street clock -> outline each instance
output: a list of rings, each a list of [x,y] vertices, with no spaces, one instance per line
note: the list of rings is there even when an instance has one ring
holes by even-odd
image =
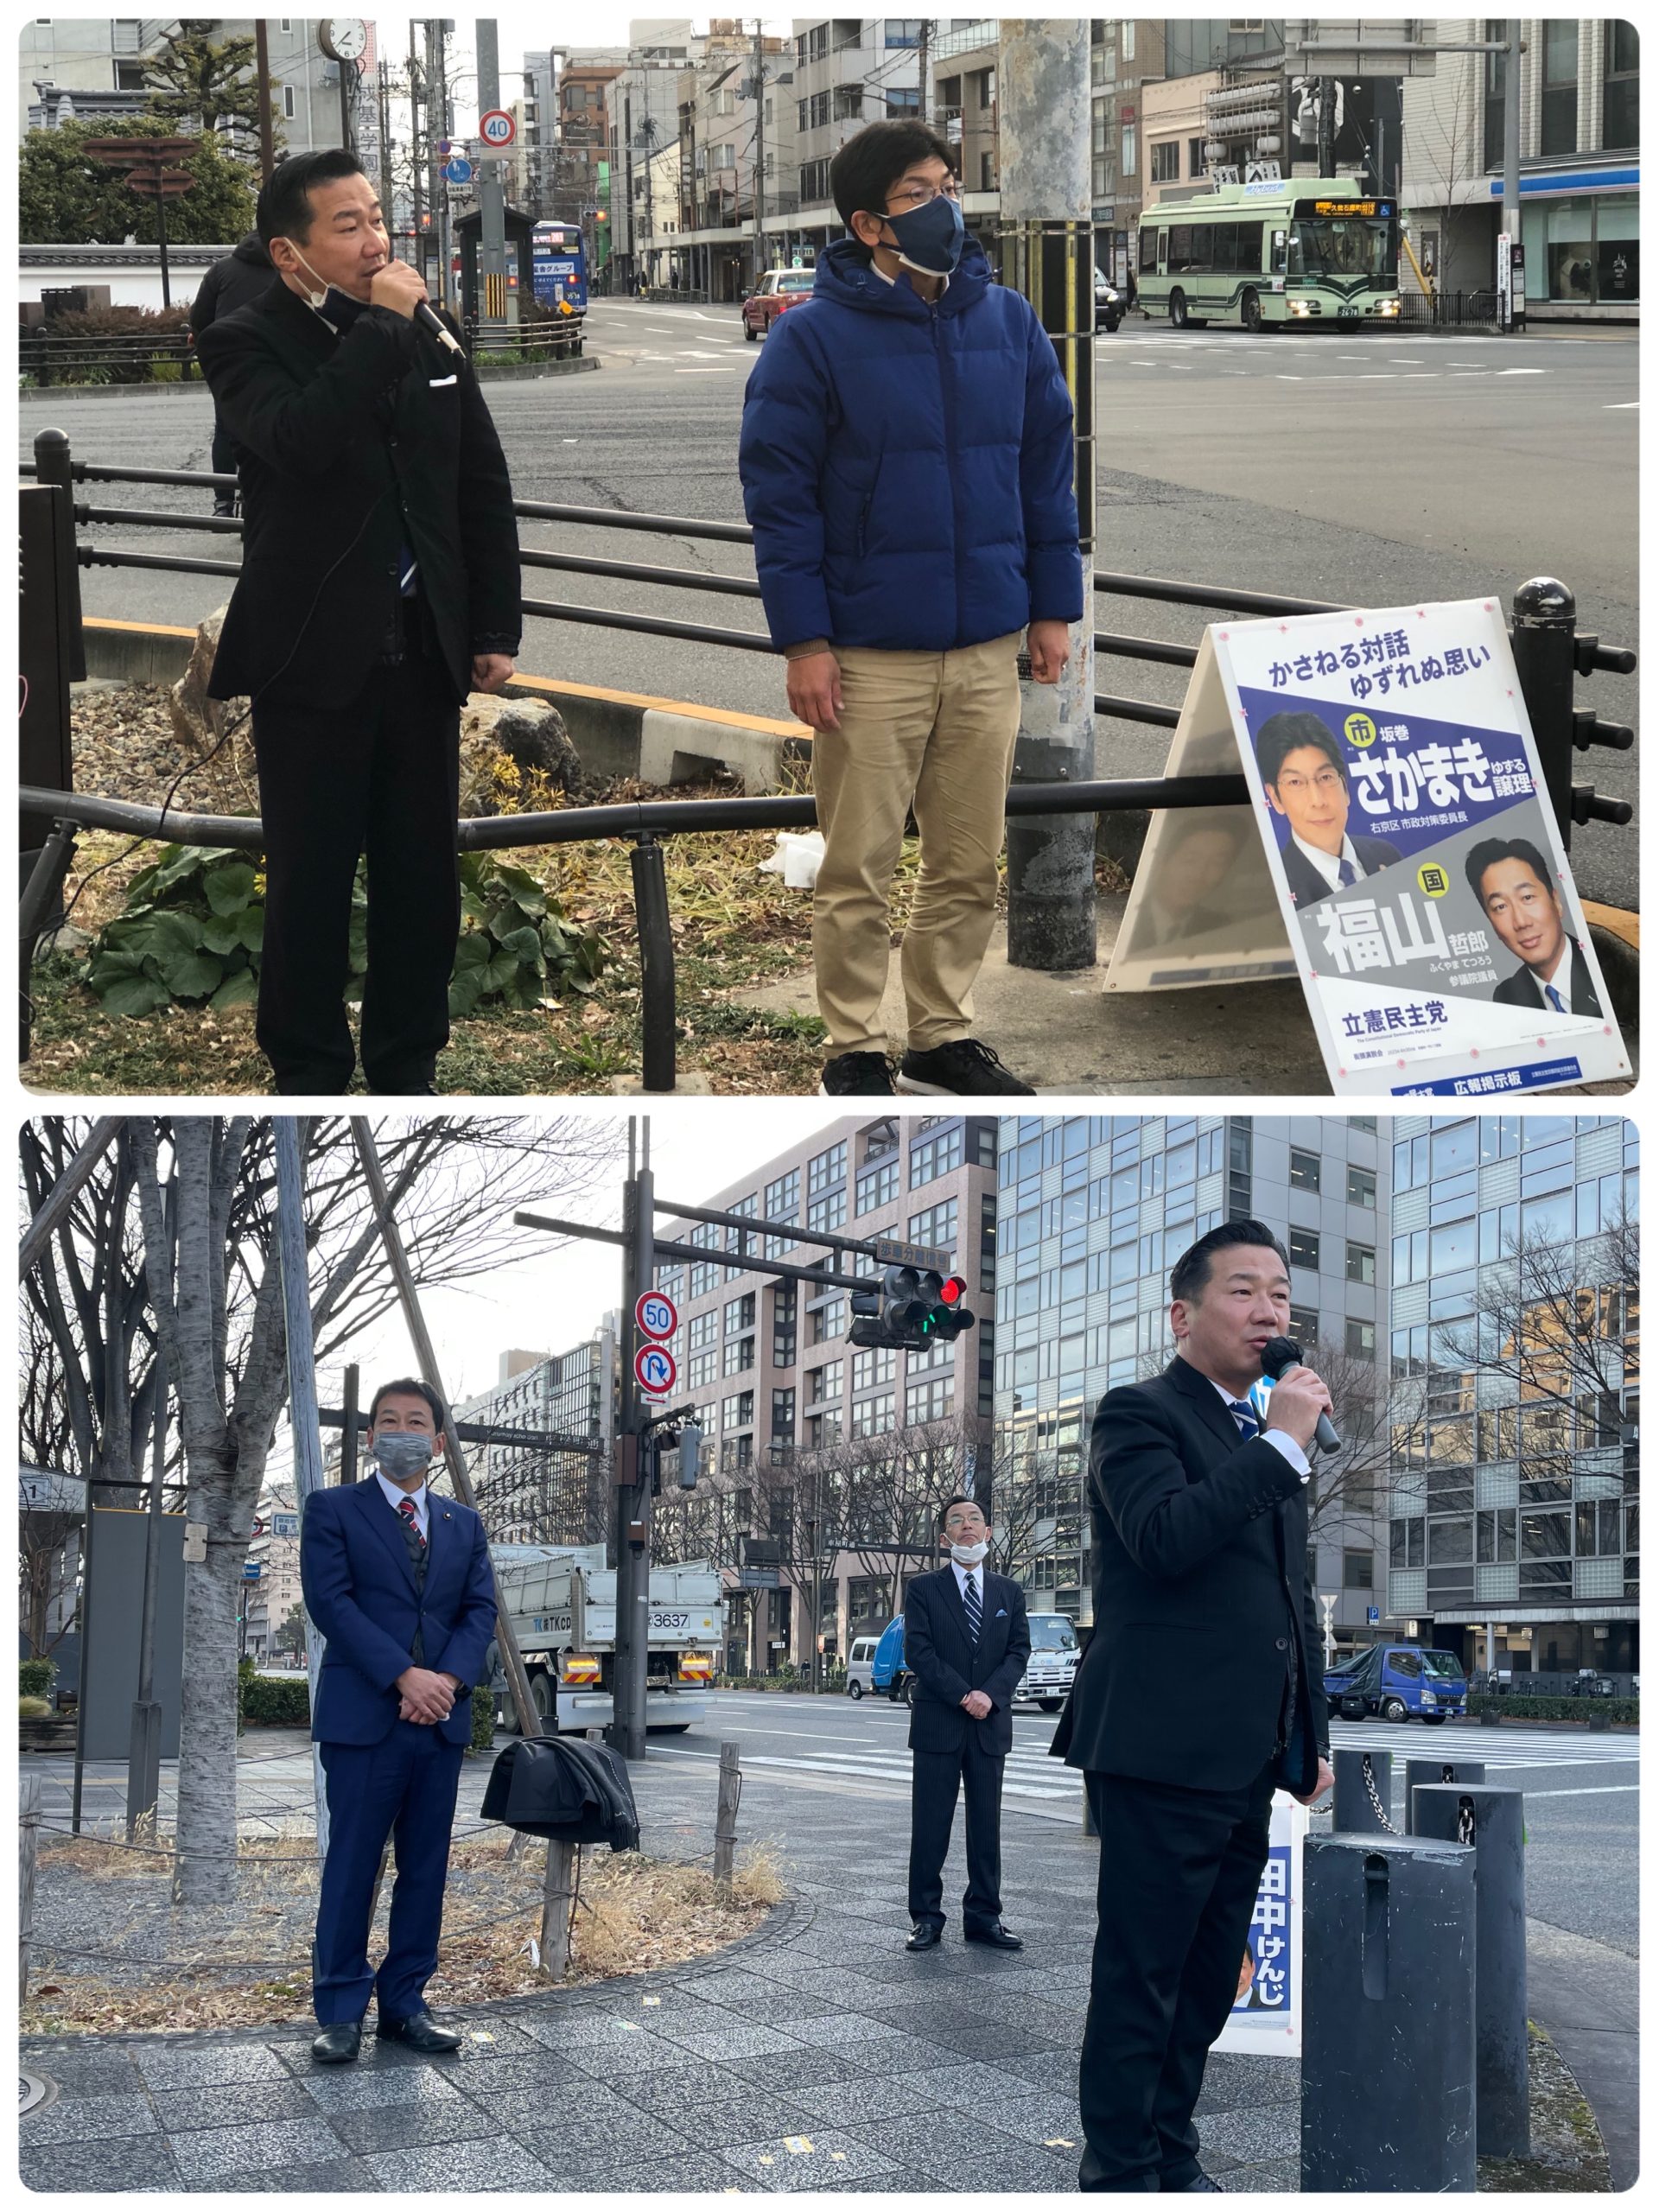
[[[319,25],[318,43],[326,58],[342,63],[354,63],[361,60],[366,50],[368,33],[366,22],[360,19],[334,18],[322,20]]]

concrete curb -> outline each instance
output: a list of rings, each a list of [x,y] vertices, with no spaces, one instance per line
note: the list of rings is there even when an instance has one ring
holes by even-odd
[[[696,782],[717,771],[741,779],[746,796],[779,791],[810,759],[811,731],[802,725],[647,695],[567,683],[525,673],[514,677],[507,695],[543,700],[558,709],[586,768],[600,777],[633,777],[661,786]],[[83,622],[89,677],[121,683],[171,685],[186,671],[196,632],[188,626],[137,623],[88,615]]]
[[[147,397],[187,393],[205,395],[207,388],[202,377],[194,376],[187,381],[143,382],[124,385],[55,385],[25,387],[21,396],[25,398],[77,401],[119,396]],[[474,371],[480,383],[536,380],[552,376],[600,369],[603,364],[598,357],[584,354],[574,358],[538,362],[484,364]]]

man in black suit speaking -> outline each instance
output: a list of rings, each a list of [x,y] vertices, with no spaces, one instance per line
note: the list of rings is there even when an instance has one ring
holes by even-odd
[[[969,1883],[963,1899],[963,1938],[1013,1951],[1023,1946],[1002,1924],[1000,1885],[1000,1808],[1004,1760],[1013,1744],[1011,1703],[1030,1655],[1030,1638],[1023,1594],[1017,1583],[984,1569],[991,1530],[976,1502],[959,1496],[948,1500],[942,1516],[943,1541],[951,1557],[943,1570],[916,1577],[906,1592],[904,1614],[905,1664],[917,1683],[908,1738],[913,1758],[908,1905],[913,1926],[906,1948],[918,1952],[938,1946],[944,1930],[943,1873],[959,1787],[964,1798]]]
[[[1098,1922],[1078,2090],[1085,2144],[1079,2183],[1090,2191],[1216,2190],[1198,2165],[1192,2118],[1207,2056],[1231,2008],[1269,1837],[1269,1809],[1275,1784],[1310,1803],[1332,1783],[1313,1589],[1307,1573],[1309,1447],[1330,1395],[1316,1373],[1293,1366],[1274,1384],[1265,1424],[1251,1389],[1262,1380],[1262,1348],[1289,1325],[1287,1256],[1268,1226],[1229,1220],[1201,1237],[1172,1270],[1170,1319],[1179,1352],[1161,1376],[1108,1392],[1093,1421],[1090,1478],[1096,1625],[1052,1749],[1082,1770],[1100,1843]]]
[[[1601,1019],[1602,1012],[1583,953],[1567,936],[1563,899],[1541,852],[1528,840],[1484,840],[1470,849],[1465,861],[1465,879],[1505,948],[1522,963],[1493,988],[1493,1001],[1536,1010]]]
[[[210,690],[219,699],[250,694],[268,868],[257,1035],[283,1093],[341,1093],[353,1071],[353,1047],[344,1007],[353,877],[359,853],[368,855],[369,905],[360,1048],[366,1080],[378,1092],[426,1093],[448,1033],[448,989],[461,918],[455,842],[459,708],[471,690],[499,690],[511,677],[520,632],[520,580],[511,488],[502,450],[470,366],[414,319],[427,296],[421,276],[391,258],[378,197],[353,155],[330,149],[283,161],[260,191],[256,218],[277,276],[260,300],[203,328],[198,347],[218,415],[236,441],[245,520],[243,567],[219,639]]]
[[[1341,745],[1330,728],[1313,711],[1287,711],[1274,715],[1264,722],[1255,741],[1258,768],[1272,807],[1287,821],[1290,835],[1281,854],[1287,884],[1299,912],[1402,858],[1388,840],[1347,832],[1351,802],[1347,769]]]

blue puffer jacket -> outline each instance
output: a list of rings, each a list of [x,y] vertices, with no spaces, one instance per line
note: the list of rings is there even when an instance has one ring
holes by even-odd
[[[971,239],[940,301],[925,304],[904,280],[887,284],[850,238],[836,243],[819,259],[812,298],[775,321],[747,389],[739,462],[769,630],[777,648],[821,636],[839,645],[944,652],[1022,630],[1033,620],[1077,620],[1083,609],[1070,398],[1052,344],[1023,296],[992,283],[984,251]]]

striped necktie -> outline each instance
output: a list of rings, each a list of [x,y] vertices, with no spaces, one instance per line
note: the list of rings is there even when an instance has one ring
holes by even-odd
[[[426,1549],[426,1540],[421,1531],[416,1506],[412,1498],[405,1497],[400,1501],[397,1510],[405,1522],[405,1541],[413,1540],[410,1547],[412,1557],[423,1554]]]
[[[1242,1439],[1250,1440],[1259,1433],[1261,1425],[1252,1407],[1246,1401],[1230,1401],[1230,1409],[1238,1427]]]
[[[975,1576],[970,1573],[964,1581],[963,1593],[964,1609],[970,1643],[976,1647],[981,1633],[982,1609]]]

